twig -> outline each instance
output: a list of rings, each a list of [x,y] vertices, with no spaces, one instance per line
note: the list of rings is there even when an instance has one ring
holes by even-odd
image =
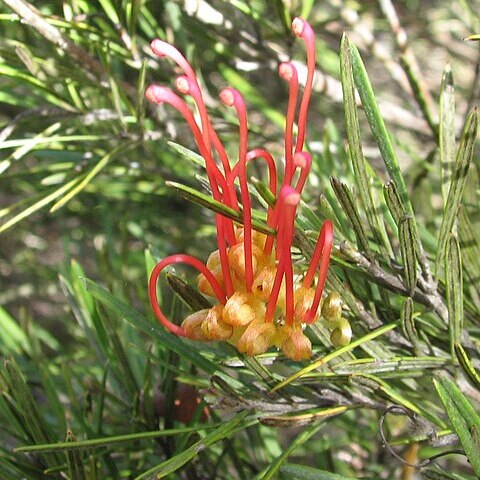
[[[384,271],[378,264],[374,263],[369,260],[359,252],[351,248],[344,242],[340,247],[341,252],[352,261],[363,269],[376,283],[405,296],[410,296],[410,292],[397,277]],[[448,324],[448,312],[443,300],[436,290],[428,293],[416,288],[412,297],[413,300],[430,308],[440,317],[445,324]]]

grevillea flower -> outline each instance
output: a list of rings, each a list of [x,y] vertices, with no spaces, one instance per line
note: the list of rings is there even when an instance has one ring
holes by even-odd
[[[288,62],[280,65],[279,74],[290,85],[285,131],[285,168],[281,185],[277,190],[277,166],[271,154],[262,148],[249,149],[247,114],[245,100],[237,90],[229,87],[221,91],[220,98],[223,104],[234,109],[238,118],[239,129],[238,158],[233,162],[229,157],[210,120],[195,72],[183,55],[173,46],[161,40],[154,40],[150,46],[158,57],[170,57],[184,73],[176,79],[176,88],[180,94],[191,97],[197,109],[197,117],[181,97],[166,87],[153,85],[147,89],[146,96],[152,103],[169,104],[179,111],[190,127],[198,149],[205,162],[206,171],[214,200],[243,214],[243,226],[217,213],[216,222],[217,250],[211,253],[206,263],[188,255],[178,254],[166,257],[157,264],[150,277],[149,294],[153,310],[157,318],[168,330],[177,335],[200,341],[221,340],[235,345],[239,352],[256,355],[266,352],[272,346],[279,348],[292,360],[308,359],[312,353],[311,342],[304,333],[305,325],[314,323],[321,314],[332,331],[332,342],[337,345],[349,343],[351,333],[348,321],[341,316],[341,302],[338,294],[330,295],[319,312],[328,271],[333,240],[333,224],[328,220],[323,224],[307,271],[302,275],[295,273],[291,254],[296,213],[311,166],[311,156],[304,148],[308,110],[315,66],[315,39],[311,26],[302,18],[295,18],[292,24],[292,31],[305,42],[307,57],[307,78],[300,100],[298,76],[295,66]],[[204,294],[215,298],[217,303],[211,308],[198,311],[186,317],[181,325],[173,324],[160,309],[157,297],[157,281],[163,269],[175,263],[189,264],[198,271],[198,290]],[[267,225],[276,235],[267,235],[252,229],[252,214],[246,163],[257,159],[266,162],[269,174],[269,187],[276,200],[274,207],[267,210]]]

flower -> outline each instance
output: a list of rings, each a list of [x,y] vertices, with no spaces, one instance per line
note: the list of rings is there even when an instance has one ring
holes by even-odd
[[[261,147],[249,150],[247,112],[244,98],[236,89],[228,87],[220,92],[222,104],[235,109],[239,126],[238,159],[233,166],[210,120],[195,72],[181,53],[173,46],[161,40],[154,40],[151,45],[152,51],[159,57],[170,57],[184,73],[175,80],[176,88],[181,94],[191,97],[198,113],[196,117],[185,101],[170,89],[153,84],[146,90],[146,97],[155,104],[169,104],[179,111],[190,127],[198,149],[204,161],[213,199],[243,214],[243,227],[218,213],[215,218],[218,249],[210,254],[206,264],[191,256],[183,254],[172,255],[161,260],[152,271],[149,284],[149,294],[153,310],[157,318],[168,330],[177,335],[200,341],[221,340],[235,345],[239,352],[254,356],[263,353],[273,346],[282,350],[286,356],[294,360],[308,359],[312,353],[311,342],[304,333],[304,326],[317,321],[328,271],[333,240],[333,225],[329,219],[323,224],[308,268],[303,277],[295,273],[291,253],[294,235],[294,223],[301,195],[311,167],[311,156],[304,148],[309,104],[315,66],[315,43],[313,29],[304,19],[294,18],[292,25],[293,32],[304,41],[307,55],[307,77],[300,101],[297,69],[291,62],[282,63],[279,68],[279,76],[290,84],[285,131],[285,168],[281,185],[277,191],[277,167],[272,155]],[[198,289],[204,294],[215,298],[217,302],[213,307],[195,312],[186,317],[181,326],[172,323],[162,312],[157,299],[157,281],[163,269],[175,263],[185,263],[198,270]],[[268,208],[266,224],[277,234],[267,235],[253,230],[251,200],[248,186],[247,163],[258,159],[265,161],[269,171],[269,187],[276,200],[274,207]],[[337,295],[323,310],[327,313],[325,324],[333,329],[332,342],[338,345],[348,343],[348,321],[341,316],[341,304]],[[294,142],[294,123],[298,126]]]

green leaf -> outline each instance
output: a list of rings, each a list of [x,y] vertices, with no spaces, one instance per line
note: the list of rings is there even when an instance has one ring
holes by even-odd
[[[142,62],[142,66],[139,73],[137,84],[137,91],[136,110],[135,115],[137,119],[139,125],[143,130],[143,125],[145,114],[145,107],[146,103],[145,92],[146,77],[147,67],[148,64],[146,59]],[[136,10],[138,9],[139,1],[135,0]]]
[[[199,154],[175,142],[169,141],[167,143],[171,149],[175,151],[193,163],[201,166],[205,168],[205,159]]]
[[[438,125],[433,121],[432,107],[432,101],[425,83],[420,76],[419,68],[415,59],[410,55],[405,53],[400,56],[400,63],[404,70],[409,82],[414,97],[424,117],[435,137],[438,137]]]
[[[406,208],[408,212],[413,214],[413,210],[409,198],[406,186],[389,134],[387,130],[376,101],[372,86],[360,55],[357,48],[346,37],[344,53],[351,57],[351,61],[355,83],[362,102],[363,108],[369,124],[371,131],[380,151],[390,177],[397,186],[400,199],[402,203]]]
[[[414,306],[413,301],[411,297],[407,297],[404,301],[402,307],[401,314],[402,326],[405,333],[407,337],[418,350],[419,344],[418,334],[416,330],[414,318]]]
[[[27,335],[17,322],[9,315],[7,311],[0,307],[0,342],[2,354],[14,354],[12,353],[20,354],[22,351],[30,353],[30,347]]]
[[[186,199],[236,221],[243,224],[243,217],[240,212],[238,212],[231,208],[198,191],[193,188],[174,182],[166,182],[166,185],[180,193]],[[257,231],[271,235],[275,235],[275,231],[263,223],[259,222],[258,220],[252,219],[252,227]]]
[[[480,418],[473,407],[454,382],[447,378],[440,378],[433,381],[435,387],[453,427],[458,436],[473,469],[477,476],[480,476]]]
[[[448,236],[452,231],[457,215],[466,181],[467,175],[473,154],[474,146],[477,134],[478,122],[478,115],[475,108],[468,117],[463,131],[460,144],[455,162],[452,178],[445,207],[441,226],[439,236],[436,264],[437,273],[442,262],[445,254],[445,248],[448,241]]]
[[[349,41],[345,33],[342,37],[340,57],[341,61],[341,75],[345,116],[346,130],[349,147],[349,155],[352,163],[355,179],[361,200],[364,207],[368,222],[378,242],[383,244],[387,252],[391,253],[391,247],[388,239],[383,221],[378,212],[373,201],[372,188],[372,182],[367,173],[365,159],[362,150],[360,128],[355,97],[354,83],[352,67],[352,57],[349,53]]]
[[[480,284],[479,280],[480,270],[480,249],[479,238],[475,231],[465,208],[461,205],[458,211],[458,215],[457,219],[458,223],[458,233],[459,233],[463,267],[464,267],[469,283],[476,291],[480,299]]]
[[[365,231],[362,225],[362,221],[357,208],[356,207],[356,203],[353,198],[352,194],[346,184],[343,183],[334,177],[331,177],[331,185],[342,207],[344,212],[348,218],[356,236],[358,247],[361,248],[370,258],[372,254]]]
[[[463,284],[461,254],[459,243],[454,235],[450,235],[446,247],[445,262],[446,284],[446,291],[450,337],[450,341],[452,356],[454,353],[454,345],[460,343],[463,326],[463,319],[464,315],[463,308]]]
[[[85,470],[83,465],[81,453],[77,451],[67,451],[66,454],[69,473],[71,480],[85,480]],[[72,443],[76,441],[75,437],[71,431],[67,431],[67,443]]]
[[[462,474],[461,475],[450,471],[447,471],[436,465],[430,467],[422,468],[421,472],[421,476],[422,480],[475,480],[473,477]]]
[[[194,311],[196,311],[212,307],[212,304],[200,293],[186,282],[179,277],[171,273],[167,273],[166,278],[169,285],[176,294],[181,298],[183,302],[187,305]]]
[[[273,207],[275,204],[276,198],[272,192],[265,183],[258,179],[252,176],[250,179],[255,189],[260,196],[266,203],[268,206]]]
[[[268,468],[266,472],[261,476],[257,477],[260,480],[269,480],[277,478],[279,470],[291,454],[299,447],[309,440],[314,435],[324,427],[325,427],[325,422],[320,421],[311,425],[301,432],[294,440],[290,442],[288,447],[283,452]]]
[[[12,360],[6,360],[4,373],[8,388],[8,393],[11,397],[17,410],[23,421],[25,432],[35,443],[46,443],[51,441],[53,434],[43,415],[41,415],[38,405],[17,364]],[[49,455],[41,455],[45,465],[52,467],[61,462],[55,456]]]
[[[120,19],[116,11],[114,6],[110,0],[99,0],[99,2],[108,17],[114,25],[116,25],[120,26],[121,24]]]
[[[81,178],[76,178],[37,201],[1,225],[0,226],[0,233],[4,232],[13,226],[17,223],[26,218],[47,205],[54,200],[61,196],[66,192],[72,188],[73,188],[80,182]]]
[[[403,274],[406,288],[407,288],[411,296],[412,296],[415,290],[417,282],[416,240],[415,236],[416,234],[414,222],[411,216],[406,216],[400,221],[399,228],[399,240],[402,259],[404,267]]]
[[[480,376],[467,354],[465,350],[461,344],[458,343],[454,345],[455,354],[460,365],[464,372],[470,380],[475,387],[480,391]]]
[[[405,209],[402,203],[396,186],[393,181],[389,181],[384,185],[383,190],[385,200],[388,208],[392,216],[397,227],[400,223],[405,213]]]
[[[188,433],[193,433],[202,430],[206,430],[214,428],[219,424],[214,424],[208,425],[200,424],[192,427],[187,427],[136,433],[121,435],[111,436],[72,442],[72,441],[25,446],[15,448],[15,452],[31,453],[44,452],[71,451],[104,447],[121,443],[136,442],[140,440],[151,439],[162,437],[173,436]]]
[[[455,95],[453,76],[450,65],[447,64],[443,73],[440,97],[439,118],[440,116],[439,131],[440,161],[443,203],[445,208],[449,188],[452,176],[455,157]]]
[[[452,365],[452,360],[447,357],[441,358],[424,356],[408,357],[392,357],[381,360],[375,357],[354,359],[342,362],[332,365],[328,371],[322,371],[302,376],[304,380],[311,379],[312,381],[319,380],[322,376],[327,378],[333,375],[350,376],[356,373],[368,373],[378,375],[384,373],[392,373],[406,371],[413,372],[416,370],[423,372],[427,369],[438,369]]]
[[[236,430],[245,428],[249,425],[257,422],[257,420],[246,420],[249,412],[245,411],[236,415],[230,420],[226,422],[214,431],[210,433],[183,451],[171,458],[136,477],[135,480],[152,480],[162,478],[176,471],[194,458],[203,450],[217,442],[230,437]]]
[[[406,395],[407,390],[403,387],[397,388],[394,387],[395,384],[390,384],[374,375],[373,374],[354,374],[351,379],[354,383],[358,382],[360,385],[369,387],[375,390],[378,390],[392,402],[401,405],[407,409],[427,419],[441,428],[445,428],[445,423],[443,420],[433,413],[431,409],[427,409],[425,404],[410,400]]]
[[[397,322],[385,325],[369,333],[364,336],[353,341],[349,344],[343,347],[339,348],[319,359],[314,361],[307,366],[277,384],[271,391],[274,392],[282,388],[291,383],[295,380],[312,371],[347,352],[351,351],[355,348],[392,330],[398,326]]]

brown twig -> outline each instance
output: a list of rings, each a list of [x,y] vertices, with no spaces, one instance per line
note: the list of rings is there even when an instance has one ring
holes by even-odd
[[[405,296],[410,296],[410,292],[396,276],[386,272],[376,263],[372,262],[359,252],[351,248],[344,242],[340,247],[341,252],[358,266],[362,268],[372,279],[376,283],[392,291]],[[417,302],[432,309],[446,325],[448,322],[448,311],[443,300],[436,290],[430,289],[426,292],[417,287],[412,295],[412,299]]]

